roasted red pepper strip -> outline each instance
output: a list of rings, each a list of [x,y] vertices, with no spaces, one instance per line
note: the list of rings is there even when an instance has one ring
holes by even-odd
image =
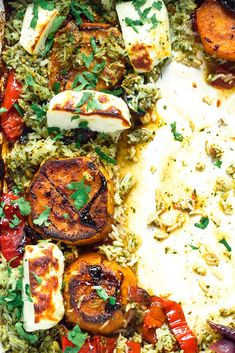
[[[0,218],[0,245],[3,256],[5,257],[7,261],[11,261],[11,266],[16,267],[18,266],[23,256],[23,251],[25,243],[26,238],[25,237],[25,229],[24,231],[25,223],[25,218],[21,215],[18,207],[16,204],[12,205],[12,201],[18,200],[18,197],[14,195],[9,193],[10,194],[4,194],[1,199],[1,203],[4,215]],[[9,226],[12,221],[14,216],[17,217],[19,224],[12,228]]]
[[[186,353],[194,353],[198,352],[197,340],[187,323],[181,305],[171,300],[161,298],[154,296],[151,300],[156,303],[161,303],[166,316],[170,327],[182,350]]]
[[[6,136],[9,141],[13,141],[17,139],[21,134],[23,130],[24,124],[23,120],[19,113],[14,107],[14,105],[18,100],[22,92],[22,87],[20,83],[15,79],[15,75],[13,71],[11,71],[8,76],[8,78],[4,98],[3,105],[2,107],[7,109],[7,112],[3,114],[1,118],[1,122],[2,128]]]
[[[140,343],[137,343],[132,341],[128,341],[127,344],[128,349],[128,353],[140,353],[141,351],[141,347]]]
[[[151,298],[152,302],[152,303],[149,309],[145,315],[144,318],[144,322],[142,332],[144,340],[145,340],[150,343],[155,344],[157,340],[156,331],[156,329],[161,327],[164,323],[166,320],[166,316],[163,310],[162,303],[152,299],[153,297]]]
[[[100,336],[95,336],[87,339],[82,347],[79,351],[79,353],[113,353],[116,346],[116,339],[112,338],[108,338]],[[69,347],[75,347],[73,343],[72,344],[66,336],[62,336],[61,340],[62,344],[62,352],[65,352],[66,348]],[[133,351],[133,353],[138,353],[141,351]],[[130,353],[132,352],[131,350]]]

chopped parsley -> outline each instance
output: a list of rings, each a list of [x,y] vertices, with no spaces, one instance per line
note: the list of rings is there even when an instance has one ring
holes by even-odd
[[[64,353],[78,353],[83,345],[84,345],[86,338],[87,340],[88,335],[87,333],[83,333],[78,325],[77,325],[69,332],[67,338],[68,336],[69,341],[75,345],[75,347],[66,347]]]
[[[18,216],[14,214],[12,219],[10,223],[9,222],[9,227],[12,229],[16,228],[21,222],[21,221],[18,217]]]
[[[89,68],[94,59],[94,54],[92,53],[87,56],[83,53],[82,54],[82,60],[83,60],[86,67],[87,68]]]
[[[23,117],[24,115],[24,110],[20,107],[18,103],[14,103],[14,107],[17,111],[19,114],[19,115]]]
[[[223,239],[218,242],[222,244],[223,244],[227,250],[229,252],[233,251],[232,250],[231,246],[230,246],[226,240],[227,239]]]
[[[199,250],[199,247],[197,247],[191,244],[189,244],[192,250]]]
[[[5,204],[2,202],[0,206],[0,219],[6,218],[5,217],[4,208]]]
[[[117,163],[116,160],[111,157],[105,153],[99,148],[95,148],[95,152],[99,155],[100,158],[111,164],[115,165]]]
[[[153,8],[157,10],[161,10],[163,5],[161,1],[154,1],[153,5],[152,6]]]
[[[60,82],[54,82],[53,89],[56,95],[57,94],[60,92],[61,84]]]
[[[201,217],[200,221],[199,223],[195,223],[194,226],[201,229],[204,229],[208,226],[209,222],[209,218],[207,217]]]
[[[122,96],[123,92],[123,89],[121,88],[117,88],[119,89],[115,89],[111,91],[112,90],[105,90],[105,89],[101,91],[101,92],[109,94],[111,94],[118,97]]]
[[[1,108],[0,109],[0,114],[3,113],[7,112],[7,109],[3,107]]]
[[[102,300],[106,302],[107,300],[109,301],[111,305],[115,305],[116,303],[116,298],[112,296],[109,296],[106,291],[105,289],[100,286],[95,286],[94,289],[95,289],[97,294]]]
[[[66,186],[70,190],[76,190],[71,196],[70,198],[75,201],[74,202],[74,203],[76,210],[79,210],[85,206],[89,200],[89,193],[91,190],[91,186],[89,185],[85,185],[85,179],[80,180],[82,181],[76,182],[72,182]]]
[[[36,28],[38,20],[38,14],[39,6],[45,10],[52,11],[55,7],[54,3],[50,1],[44,0],[33,0],[33,17],[30,24],[30,27],[34,29]]]
[[[184,138],[183,135],[178,132],[177,131],[176,126],[176,122],[172,122],[174,123],[170,124],[171,127],[171,131],[173,135],[175,140],[178,141],[182,142]]]
[[[76,23],[79,27],[82,23],[82,16],[86,16],[91,22],[94,22],[95,19],[92,13],[89,9],[87,5],[79,3],[78,1],[74,0],[72,0],[70,5],[70,9],[72,14],[75,18],[76,19]]]
[[[137,28],[135,27],[138,26],[142,26],[143,24],[144,23],[140,20],[132,20],[131,18],[127,17],[125,19],[125,23],[128,24],[126,25],[132,27],[135,32],[138,33],[139,33]]]
[[[214,164],[216,167],[221,168],[222,162],[221,160],[217,160]]]
[[[47,227],[51,224],[50,223],[48,220],[50,214],[51,208],[47,206],[46,206],[44,210],[39,216],[38,218],[33,220],[33,223],[36,225],[41,226],[43,225]]]
[[[35,273],[33,272],[31,272],[33,276],[36,280],[38,284],[41,284],[42,282],[42,278]]]
[[[31,108],[36,115],[37,119],[38,122],[42,122],[43,118],[44,119],[46,115],[46,110],[39,105],[35,103],[31,105]]]
[[[36,334],[28,333],[24,330],[22,322],[17,322],[15,325],[16,330],[20,338],[27,341],[31,344],[35,344],[38,340],[38,336]]]
[[[44,56],[49,53],[50,50],[54,42],[54,38],[56,33],[65,20],[67,18],[64,16],[58,16],[55,18],[46,41],[44,51],[43,49],[43,54]]]
[[[95,39],[92,35],[90,38],[90,42],[93,52],[96,53],[98,49]]]
[[[79,128],[84,129],[88,129],[88,122],[86,121],[82,121],[80,122],[79,123]]]
[[[30,286],[31,285],[27,284],[25,286],[25,293],[27,297],[27,298],[30,302],[34,302],[33,301],[31,294]]]
[[[25,79],[25,82],[27,86],[34,86],[35,84],[35,82],[31,74],[28,74]]]
[[[28,216],[31,212],[31,208],[30,203],[23,198],[24,197],[20,197],[20,198],[11,202],[14,206],[14,204],[18,205],[20,212],[22,216]]]

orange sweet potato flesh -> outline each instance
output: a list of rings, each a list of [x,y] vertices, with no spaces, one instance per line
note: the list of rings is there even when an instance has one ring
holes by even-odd
[[[233,13],[231,13],[222,7],[218,0],[206,0],[202,5],[196,12],[196,16],[198,31],[200,35],[205,51],[213,56],[231,61],[235,61],[235,17]]]
[[[40,168],[32,182],[27,194],[27,198],[31,205],[32,211],[28,219],[30,226],[43,236],[45,239],[49,238],[62,241],[62,242],[75,245],[85,245],[94,243],[103,239],[111,229],[112,219],[114,209],[112,183],[106,171],[102,165],[87,157],[81,157],[72,159],[58,159],[46,161]],[[81,209],[77,210],[75,206],[74,201],[71,197],[76,190],[69,190],[68,185],[72,182],[78,182],[85,179],[85,185],[90,186],[89,199]],[[34,221],[39,218],[45,209],[45,207],[50,207],[50,212],[48,220],[50,224],[35,225]]]
[[[125,309],[128,302],[129,291],[131,287],[135,287],[137,282],[136,277],[132,270],[127,267],[122,267],[114,261],[108,261],[101,255],[97,253],[86,253],[79,256],[66,270],[64,280],[64,290],[65,310],[66,320],[74,324],[78,324],[81,329],[88,331],[94,334],[109,335],[122,327],[129,314]],[[113,296],[116,300],[115,305],[110,305],[109,300],[104,301],[97,293],[94,286],[98,286],[105,290],[108,296]]]

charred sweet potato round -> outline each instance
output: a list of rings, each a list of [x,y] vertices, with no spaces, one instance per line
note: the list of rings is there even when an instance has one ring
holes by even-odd
[[[126,310],[126,306],[128,302],[129,289],[136,286],[136,277],[130,268],[126,267],[122,267],[114,261],[108,261],[101,255],[97,253],[87,253],[82,255],[69,266],[65,273],[64,282],[64,294],[66,318],[69,322],[80,325],[81,329],[89,331],[95,334],[109,335],[122,327],[129,314]]]
[[[94,243],[103,239],[111,229],[112,218],[114,209],[112,183],[104,167],[97,163],[93,159],[86,157],[71,159],[59,159],[46,161],[40,168],[32,182],[27,194],[27,198],[31,205],[32,212],[29,217],[29,225],[44,237],[62,241],[69,244],[84,245]]]
[[[235,19],[234,14],[228,11],[221,5],[219,0],[206,0],[200,7],[197,11],[196,16],[198,30],[204,47],[206,52],[216,57],[228,60],[235,61]]]
[[[52,51],[50,60],[51,66],[49,78],[52,88],[56,82],[60,82],[60,86],[61,90],[74,88],[75,78],[78,78],[76,85],[79,86],[81,83],[78,76],[79,74],[90,83],[86,88],[100,90],[105,89],[109,89],[116,86],[123,78],[125,71],[125,59],[121,52],[119,54],[117,48],[124,48],[120,31],[109,24],[103,23],[84,23],[78,28],[75,23],[71,21],[57,33]]]

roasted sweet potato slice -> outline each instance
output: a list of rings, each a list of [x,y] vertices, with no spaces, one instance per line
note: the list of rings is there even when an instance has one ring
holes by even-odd
[[[196,16],[198,30],[204,47],[206,52],[216,57],[232,61],[235,61],[235,18],[234,14],[228,11],[222,6],[218,0],[206,0],[202,5],[197,11]]]
[[[82,255],[69,266],[65,273],[64,282],[64,294],[66,318],[69,322],[80,325],[81,329],[89,331],[95,334],[108,335],[121,328],[129,314],[126,308],[130,288],[136,286],[136,278],[132,270],[127,267],[122,267],[113,261],[108,261],[101,255],[97,253],[88,253]]]
[[[33,180],[28,192],[27,197],[31,205],[32,211],[29,217],[29,224],[45,238],[50,238],[62,241],[66,243],[82,245],[94,243],[103,239],[110,230],[112,221],[113,209],[113,200],[112,183],[103,167],[87,157],[80,157],[82,158],[69,159],[47,160],[41,167]]]
[[[122,39],[121,34],[118,29],[108,24],[102,23],[84,23],[78,28],[74,22],[69,22],[66,26],[59,31],[56,36],[50,59],[51,63],[50,75],[49,75],[51,86],[54,87],[55,82],[60,82],[61,86],[61,90],[73,88],[73,84],[75,79],[78,74],[82,74],[85,79],[89,81],[92,87],[84,87],[98,90],[109,89],[116,86],[123,78],[125,71],[125,59],[121,52],[119,53],[117,49],[122,47]],[[92,73],[93,79],[86,75],[87,72]],[[89,57],[88,62],[85,63],[84,59]],[[95,75],[98,78],[96,83],[94,79]],[[90,60],[92,55],[94,55],[94,59]]]

